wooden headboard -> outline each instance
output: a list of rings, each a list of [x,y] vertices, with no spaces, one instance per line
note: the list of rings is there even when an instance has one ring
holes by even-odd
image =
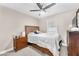
[[[31,32],[33,32],[40,29],[39,28],[38,26],[25,26],[25,34],[27,34]]]

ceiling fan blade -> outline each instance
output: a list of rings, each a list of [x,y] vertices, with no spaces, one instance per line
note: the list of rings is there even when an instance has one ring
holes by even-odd
[[[55,5],[57,3],[53,3],[49,5],[42,9],[44,10],[51,7]]]
[[[32,12],[37,11],[41,11],[39,10],[30,10],[31,12],[34,11]]]
[[[42,9],[42,5],[40,3],[36,3],[39,8]]]

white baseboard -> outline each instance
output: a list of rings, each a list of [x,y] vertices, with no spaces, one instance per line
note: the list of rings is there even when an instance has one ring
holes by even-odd
[[[13,50],[13,48],[12,48],[5,50],[1,52],[0,51],[0,55],[1,55]]]

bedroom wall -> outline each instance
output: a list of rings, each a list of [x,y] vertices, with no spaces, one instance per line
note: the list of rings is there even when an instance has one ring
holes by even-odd
[[[19,21],[18,26],[18,32],[20,32],[25,31],[25,30],[24,26],[28,25],[33,26],[38,26],[39,25],[38,21],[39,23],[39,20],[35,18],[28,16],[25,15],[23,16],[22,17]]]
[[[37,20],[34,18],[25,14],[23,14],[14,10],[7,8],[3,6],[0,6],[0,52],[13,47],[13,39],[12,39],[14,35],[16,35],[23,31],[24,30],[24,26],[27,25],[38,25],[38,20]]]
[[[40,20],[40,27],[42,32],[46,32],[47,31],[46,28],[47,30],[47,25],[50,24],[57,26],[58,28],[59,33],[64,41],[65,46],[67,42],[66,40],[67,36],[66,37],[67,33],[66,35],[67,31],[67,30],[70,24],[71,26],[72,22],[73,17],[74,19],[75,14],[75,10],[70,10],[72,11],[69,11],[61,13],[55,15],[49,16]]]

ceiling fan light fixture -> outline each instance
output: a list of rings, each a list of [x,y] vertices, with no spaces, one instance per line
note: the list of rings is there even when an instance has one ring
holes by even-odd
[[[43,16],[49,13],[46,12],[46,9],[47,9],[55,5],[56,3],[52,3],[47,5],[47,6],[45,6],[46,4],[42,4],[42,3],[36,3],[39,8],[39,10],[30,10],[31,12],[33,11],[34,12],[36,11],[36,12],[39,12],[39,14],[38,15],[41,16],[41,15]],[[45,6],[45,7],[44,7]]]
[[[45,11],[41,10],[39,14],[41,15],[45,15],[47,13]]]

